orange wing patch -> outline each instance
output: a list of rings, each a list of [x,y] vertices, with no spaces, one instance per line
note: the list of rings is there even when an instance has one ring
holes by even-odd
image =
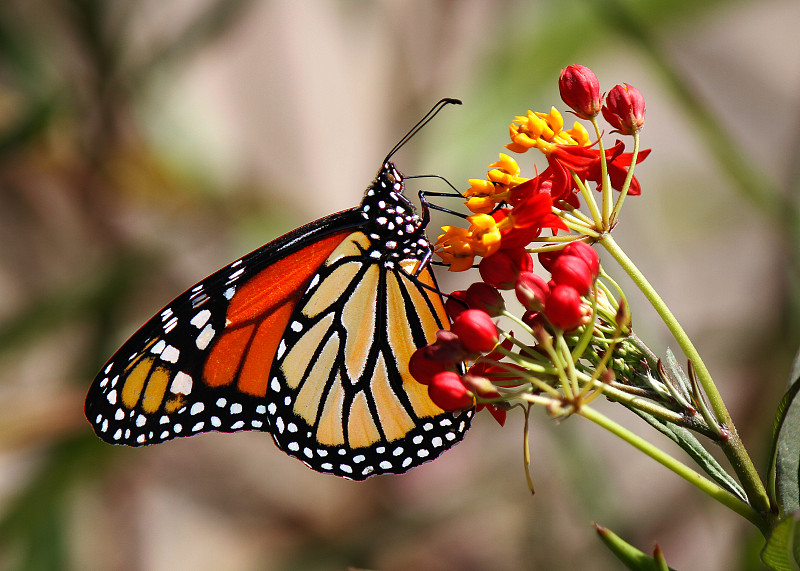
[[[216,340],[203,371],[203,380],[207,386],[216,387],[236,383],[239,391],[255,396],[264,396],[267,390],[268,374],[276,352],[297,302],[304,292],[307,283],[333,251],[352,232],[348,230],[328,236],[274,263],[239,288],[231,300],[227,310],[225,330]]]

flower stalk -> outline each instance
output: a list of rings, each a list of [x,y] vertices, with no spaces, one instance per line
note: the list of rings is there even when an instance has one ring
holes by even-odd
[[[649,442],[590,407],[584,405],[576,413],[597,424],[630,444],[648,456],[652,458],[703,492],[745,518],[756,526],[764,533],[767,529],[767,525],[759,512],[752,506],[741,500],[715,483],[653,445]]]
[[[747,494],[749,500],[755,509],[762,513],[768,513],[771,508],[769,497],[756,469],[739,436],[729,412],[708,370],[695,346],[667,305],[638,268],[618,245],[610,234],[606,234],[599,241],[614,258],[642,292],[662,319],[681,348],[684,354],[691,362],[695,370],[697,378],[719,423],[727,430],[728,438],[721,443],[721,447],[731,464]]]

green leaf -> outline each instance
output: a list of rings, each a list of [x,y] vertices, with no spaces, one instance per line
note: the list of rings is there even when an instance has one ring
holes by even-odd
[[[790,386],[778,406],[774,427],[772,444],[771,463],[769,477],[770,495],[773,500],[777,502],[782,514],[800,510],[800,401],[797,397],[800,386],[800,352],[795,359],[790,377]]]
[[[603,542],[624,565],[629,569],[633,571],[666,571],[670,569],[666,566],[666,562],[662,553],[658,549],[658,558],[654,559],[625,541],[609,529],[596,524],[595,525],[598,535]]]
[[[691,402],[692,388],[688,375],[684,372],[671,349],[667,347],[665,359],[663,363],[666,370],[677,384],[687,402]]]
[[[774,527],[761,553],[761,559],[769,568],[778,571],[800,571],[800,525],[800,512],[793,512]]]
[[[729,474],[725,470],[692,433],[686,429],[663,421],[649,414],[637,409],[628,407],[654,428],[671,439],[687,453],[694,461],[700,467],[719,485],[736,496],[743,501],[747,501],[746,494],[738,482]]]

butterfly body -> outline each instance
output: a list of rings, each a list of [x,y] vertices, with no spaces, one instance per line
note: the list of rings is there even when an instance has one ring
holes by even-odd
[[[423,222],[403,193],[403,177],[387,159],[359,207],[331,215],[282,236],[216,272],[175,299],[131,337],[106,364],[89,390],[84,411],[99,437],[110,443],[139,446],[209,431],[260,430],[271,434],[278,447],[316,470],[358,480],[381,473],[401,473],[436,456],[462,439],[473,412],[445,413],[430,401],[425,388],[408,375],[408,360],[415,349],[431,341],[436,331],[449,325],[428,261],[432,253]]]

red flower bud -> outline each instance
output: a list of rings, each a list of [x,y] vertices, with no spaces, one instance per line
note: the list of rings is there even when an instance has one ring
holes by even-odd
[[[555,250],[551,251],[538,252],[538,258],[540,263],[546,271],[551,271],[552,266],[555,262],[555,260],[561,255],[561,250]]]
[[[468,357],[470,352],[463,344],[457,335],[451,331],[445,330],[438,330],[436,333],[436,341],[423,348],[428,359],[449,365],[461,362]]]
[[[466,292],[466,301],[470,309],[479,309],[486,312],[493,317],[499,316],[505,308],[503,296],[495,288],[483,282],[478,282],[470,285]]]
[[[462,290],[458,290],[451,293],[446,299],[444,303],[445,311],[451,320],[455,320],[458,315],[468,308],[466,301],[466,292]]]
[[[488,378],[468,374],[461,378],[462,382],[467,389],[475,395],[485,399],[490,399],[499,398],[501,395],[493,383]]]
[[[602,108],[603,117],[620,133],[630,135],[641,130],[645,119],[645,102],[643,96],[635,87],[626,84],[615,86],[606,96],[605,104]]]
[[[413,378],[418,382],[425,385],[429,385],[435,375],[444,371],[448,370],[448,364],[431,358],[428,350],[429,346],[425,346],[416,350],[412,355],[409,361],[409,371]]]
[[[522,321],[527,325],[533,329],[543,327],[544,323],[543,316],[541,311],[526,311],[522,317]]]
[[[569,244],[563,249],[564,255],[576,256],[583,259],[587,264],[591,271],[593,279],[596,279],[599,273],[600,263],[599,256],[596,250],[592,247],[584,242],[577,241]]]
[[[546,303],[545,313],[550,322],[556,327],[565,331],[571,330],[582,324],[584,316],[583,304],[580,295],[576,289],[568,285],[558,285],[552,289]]]
[[[486,312],[475,309],[468,309],[461,314],[452,324],[451,331],[457,335],[463,345],[469,350],[481,353],[488,353],[494,348],[498,341],[498,331],[492,319]]]
[[[525,382],[525,376],[529,373],[524,367],[511,363],[505,362],[502,366],[491,364],[480,359],[476,364],[469,368],[465,379],[470,376],[479,377],[485,377],[489,379],[494,383],[500,384],[504,387],[512,387],[519,386]],[[508,369],[514,369],[519,372],[516,373]]]
[[[451,411],[465,409],[474,405],[474,397],[467,389],[463,383],[460,376],[456,373],[451,371],[444,371],[434,376],[428,387],[428,395],[435,404],[444,410]]]
[[[591,290],[594,281],[591,270],[585,261],[580,257],[569,255],[562,255],[557,259],[552,268],[552,279],[558,285],[567,285],[574,288],[582,295],[588,295]]]
[[[522,271],[531,271],[533,267],[533,260],[529,253],[522,248],[511,248],[501,250],[488,257],[482,259],[479,265],[479,272],[483,280],[491,286],[500,289],[513,289],[518,276]]]
[[[549,287],[543,278],[531,272],[524,272],[519,275],[515,288],[516,295],[521,304],[528,310],[539,311],[543,309],[547,297],[549,293]]]
[[[513,347],[514,344],[512,340],[508,338],[504,338],[504,339],[500,344],[496,346],[492,352],[483,357],[488,360],[494,360],[498,361],[504,358],[504,354],[497,349],[501,347],[507,351],[510,351]],[[509,335],[513,336],[513,331],[511,331]]]
[[[571,65],[561,71],[559,79],[559,89],[562,100],[574,111],[577,116],[583,119],[590,119],[600,113],[601,103],[599,82],[595,74],[587,67],[580,65]]]

